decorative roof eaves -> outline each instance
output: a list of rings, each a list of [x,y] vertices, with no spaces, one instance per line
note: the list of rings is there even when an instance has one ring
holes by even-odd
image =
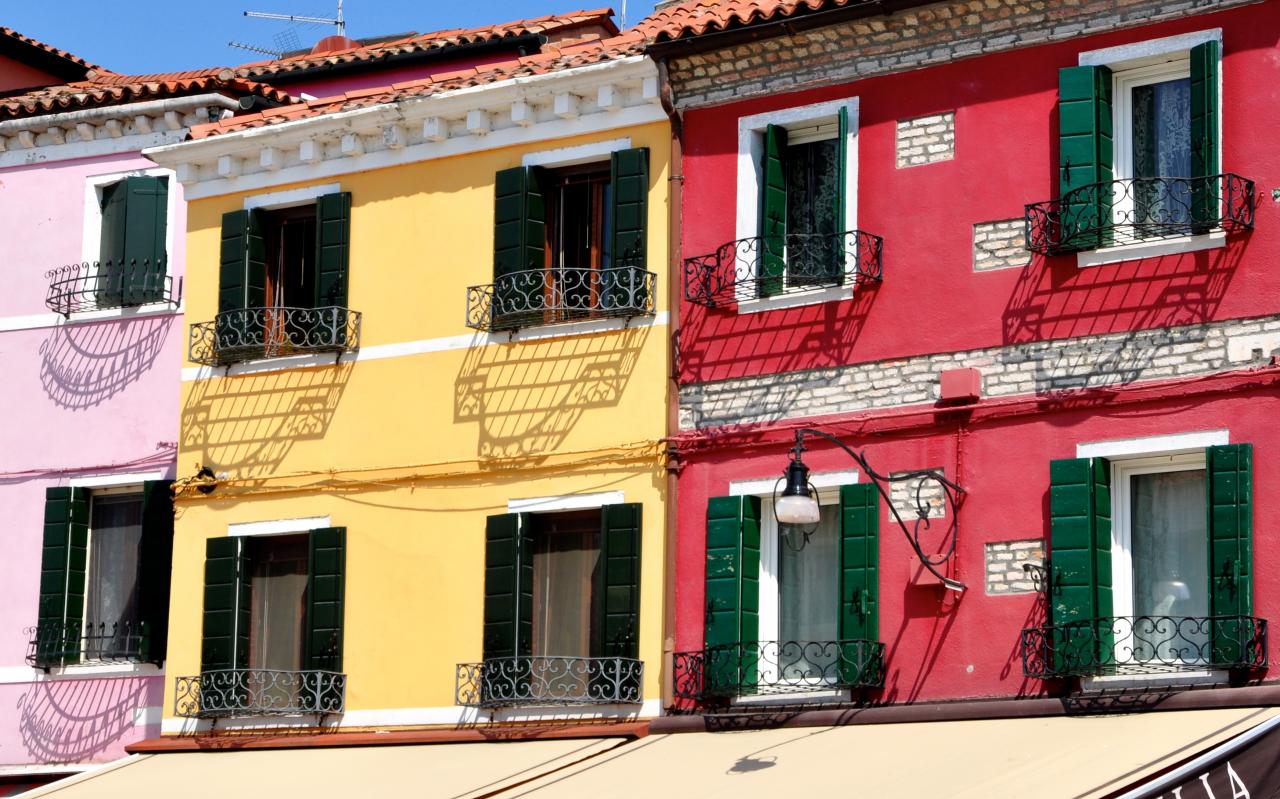
[[[390,150],[412,150],[406,161],[428,160],[472,149],[490,149],[484,139],[519,128],[524,139],[564,137],[564,123],[589,119],[595,128],[637,120],[666,119],[660,105],[656,64],[644,56],[632,56],[551,73],[520,77],[274,124],[152,148],[144,153],[154,161],[177,171],[179,181],[190,187],[201,184],[194,196],[235,192],[253,176],[255,183],[282,183],[304,179],[324,162],[348,162],[351,168],[330,166],[327,174],[358,170],[356,164],[369,162],[365,156]]]

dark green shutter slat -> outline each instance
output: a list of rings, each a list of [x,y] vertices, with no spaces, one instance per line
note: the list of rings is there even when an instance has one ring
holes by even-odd
[[[494,286],[492,315],[495,325],[518,323],[520,317],[512,315],[529,310],[526,295],[533,293],[540,308],[542,299],[540,291],[535,291],[528,275],[521,282],[516,273],[545,269],[546,212],[542,188],[543,169],[536,167],[517,167],[499,171],[495,177]]]
[[[704,676],[707,688],[715,693],[748,689],[757,682],[759,626],[760,515],[761,503],[759,497],[717,497],[709,500],[707,526],[705,655]]]
[[[612,253],[614,266],[631,265],[642,267],[646,264],[647,229],[647,203],[649,184],[649,148],[634,148],[613,152],[611,158],[611,181],[613,210]]]
[[[143,635],[141,659],[162,663],[166,655],[174,521],[171,481],[162,480],[144,482],[142,509],[142,541],[139,572],[139,617],[143,627]]]
[[[486,531],[485,586],[483,654],[484,659],[529,655],[532,649],[532,548],[527,514],[503,514],[488,517]]]
[[[786,263],[786,240],[787,192],[784,156],[787,140],[787,130],[778,125],[770,125],[766,128],[761,168],[762,173],[760,231],[761,241],[761,279],[759,292],[762,297],[779,293],[782,289]]]
[[[603,595],[602,608],[603,656],[638,658],[640,598],[639,584],[642,506],[639,502],[606,506],[602,509],[601,558],[603,565]]]
[[[351,195],[348,191],[320,196],[316,202],[316,260],[315,307],[335,306],[345,308],[348,303],[348,281],[350,238]]]
[[[1102,66],[1063,67],[1059,73],[1059,186],[1061,237],[1064,244],[1077,250],[1094,249],[1108,242],[1110,237],[1093,232],[1110,222],[1112,199],[1111,187],[1087,188],[1092,185],[1113,180],[1112,83],[1111,70]]]
[[[850,642],[862,641],[874,643],[878,640],[879,603],[878,598],[878,541],[880,497],[875,485],[868,483],[842,486],[840,490],[839,608],[838,622],[838,638],[844,642],[841,660],[841,677],[844,682],[858,684],[877,682],[879,663],[868,658],[868,646]]]
[[[84,600],[89,518],[89,495],[87,489],[67,487],[46,488],[37,627],[37,661],[39,665],[58,665],[77,662],[79,658],[79,634],[84,611]]]
[[[604,293],[603,302],[610,308],[646,308],[648,303],[647,290],[644,275],[647,264],[647,203],[649,184],[649,148],[635,148],[613,152],[611,156],[611,181],[610,186],[612,231],[605,232],[612,237],[610,249],[611,257],[608,265],[615,270],[623,266],[625,271],[613,271],[602,277]]]
[[[1112,592],[1110,463],[1104,458],[1053,460],[1050,465],[1050,581],[1049,622],[1062,630],[1054,642],[1054,663],[1082,662],[1089,663],[1102,656],[1110,660],[1111,624],[1093,624],[1097,619],[1112,616],[1114,612]]]
[[[1190,54],[1191,101],[1192,199],[1191,217],[1194,233],[1205,233],[1213,227],[1219,214],[1220,192],[1216,180],[1209,179],[1220,173],[1218,136],[1219,128],[1219,100],[1218,93],[1220,53],[1220,42],[1209,41],[1192,48]]]
[[[265,243],[258,214],[248,210],[226,212],[222,219],[219,281],[219,313],[224,314],[238,310],[266,307],[266,262]],[[265,333],[261,319],[233,314],[219,318],[216,328],[219,346],[225,341],[228,345],[242,346],[248,342],[263,340]]]
[[[126,259],[126,236],[128,193],[126,182],[121,181],[103,187],[101,201],[101,229],[99,255],[99,267],[96,278],[96,288],[98,303],[103,306],[119,305],[123,296],[126,271],[124,266]]]
[[[244,573],[241,537],[219,537],[207,540],[204,581],[201,672],[242,667],[247,664],[247,651],[240,651],[247,640],[248,615],[247,598],[249,580]]]
[[[831,248],[835,260],[834,269],[838,277],[838,283],[842,285],[845,279],[846,261],[852,243],[845,240],[843,234],[846,230],[847,206],[846,189],[848,150],[848,137],[850,125],[848,107],[841,106],[837,115],[837,167],[836,190],[834,199],[835,209],[835,232],[837,237]]]
[[[343,627],[344,615],[346,527],[312,529],[309,536],[309,565],[306,598],[306,626],[305,656],[306,668],[341,672],[343,665]]]
[[[1248,661],[1248,645],[1252,630],[1252,625],[1239,619],[1253,615],[1252,568],[1252,445],[1246,443],[1209,447],[1206,453],[1206,500],[1208,518],[1209,582],[1210,614],[1215,617],[1229,617],[1214,623],[1212,659],[1220,664]]]
[[[168,190],[168,178],[155,176],[135,176],[126,179],[127,205],[125,232],[124,265],[125,270],[124,301],[128,306],[156,301],[162,297],[165,267]]]

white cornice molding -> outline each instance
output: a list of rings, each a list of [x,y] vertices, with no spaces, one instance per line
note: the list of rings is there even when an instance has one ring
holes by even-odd
[[[0,168],[27,166],[57,161],[91,157],[99,157],[178,143],[185,137],[190,126],[208,121],[211,116],[230,112],[237,107],[237,101],[216,93],[149,101],[0,121]]]
[[[666,118],[657,94],[657,66],[644,56],[635,56],[609,62],[467,88],[260,127],[214,137],[154,147],[144,153],[156,163],[175,169],[190,199],[265,188],[284,183],[313,180],[396,165],[660,121]]]

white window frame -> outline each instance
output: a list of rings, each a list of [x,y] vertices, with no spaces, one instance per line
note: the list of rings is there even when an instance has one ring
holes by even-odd
[[[773,508],[774,489],[782,490],[777,478],[767,478],[730,483],[730,496],[758,496],[761,500],[759,603],[759,641],[779,641],[780,632],[779,553],[781,544],[779,527]],[[841,486],[858,483],[857,471],[811,473],[809,482],[816,489],[820,506],[838,505]],[[737,697],[734,702],[744,704],[766,704],[772,701],[795,702],[798,694],[808,701],[827,701],[850,698],[850,690],[833,688],[829,691],[780,691],[760,696]],[[775,665],[762,656],[757,667],[761,682],[777,678]]]
[[[771,124],[790,129],[810,128],[837,117],[841,108],[847,109],[848,129],[845,144],[844,182],[845,216],[843,231],[857,230],[859,97],[854,97],[778,110],[738,118],[738,150],[735,239],[750,239],[759,236],[761,187],[763,183],[762,164],[765,131]],[[855,290],[853,285],[794,290],[768,298],[757,297],[754,291],[737,290],[737,312],[741,314],[851,299]],[[797,138],[797,143],[836,137],[819,132]]]
[[[1132,87],[1190,76],[1190,48],[1211,41],[1222,42],[1222,28],[1206,30],[1080,53],[1078,63],[1082,66],[1107,66],[1112,70],[1113,164],[1116,179],[1132,178],[1131,105],[1128,92]],[[1077,253],[1077,267],[1086,267],[1225,247],[1225,232],[1213,229],[1207,233],[1105,247]],[[1132,201],[1117,187],[1118,196],[1114,204],[1115,218],[1132,211]],[[1220,107],[1218,118],[1218,158],[1221,165],[1223,114]],[[1217,95],[1222,106],[1222,69],[1219,61]],[[1219,46],[1219,59],[1223,56]]]
[[[84,216],[81,260],[90,267],[87,277],[92,278],[96,276],[101,255],[101,240],[103,216],[102,195],[105,188],[131,177],[151,176],[167,178],[166,206],[165,255],[166,276],[174,279],[174,257],[178,200],[177,196],[181,188],[173,169],[154,167],[95,175],[85,178]],[[141,309],[170,304],[167,299],[143,304],[139,308],[115,309],[76,315],[83,318],[92,318],[116,316],[124,312],[136,313]]]

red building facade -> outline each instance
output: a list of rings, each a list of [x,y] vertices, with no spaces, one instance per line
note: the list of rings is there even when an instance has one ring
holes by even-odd
[[[683,181],[678,349],[678,511],[674,634],[676,703],[741,704],[800,691],[831,701],[906,702],[1055,695],[1155,684],[1234,684],[1275,679],[1265,620],[1280,618],[1275,557],[1280,507],[1265,488],[1280,478],[1279,438],[1268,421],[1277,408],[1280,342],[1279,208],[1270,191],[1280,183],[1277,43],[1280,3],[1215,2],[1197,7],[1146,0],[1059,4],[1003,1],[992,3],[822,3],[722,3],[712,10],[679,5],[649,20],[682,131]],[[866,457],[862,464],[821,436],[806,435],[803,457],[823,511],[817,525],[779,526],[772,509],[798,428],[830,434]],[[887,477],[930,469],[964,490],[955,504],[935,479],[874,481],[866,466]],[[938,573],[965,586],[951,591],[921,563],[911,536]]]

